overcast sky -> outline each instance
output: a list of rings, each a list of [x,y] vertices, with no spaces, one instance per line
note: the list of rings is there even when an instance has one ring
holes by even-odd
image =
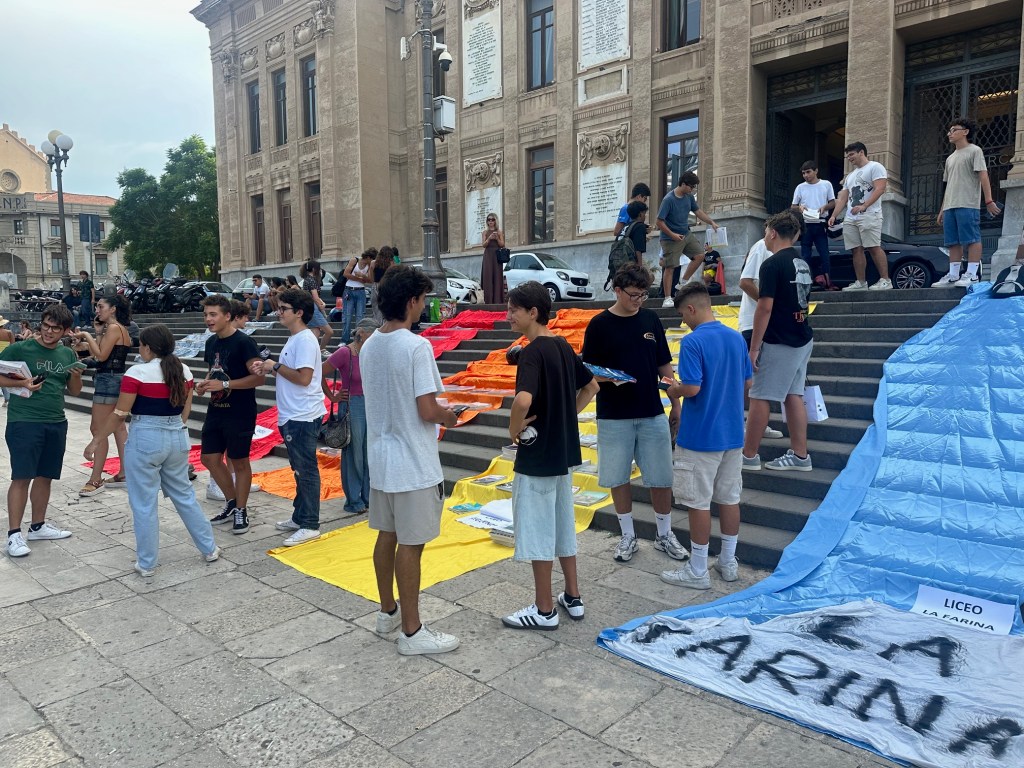
[[[215,142],[208,30],[188,12],[201,0],[0,0],[4,52],[0,86],[0,119],[38,148],[51,129],[59,129],[75,140],[63,181],[67,192],[120,196],[116,176],[125,168],[143,167],[158,178],[166,161],[166,151],[194,133],[211,145]]]

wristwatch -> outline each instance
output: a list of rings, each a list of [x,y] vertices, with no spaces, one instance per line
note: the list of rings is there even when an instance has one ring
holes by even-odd
[[[276,374],[280,368],[281,368],[282,364],[281,362],[278,362],[273,365],[272,370]]]
[[[228,390],[229,388],[229,384],[230,384],[229,380],[223,380],[222,383],[222,389],[224,390]]]

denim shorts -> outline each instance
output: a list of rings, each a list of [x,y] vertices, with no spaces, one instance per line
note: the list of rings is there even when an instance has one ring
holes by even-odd
[[[122,374],[117,374],[106,372],[102,372],[95,375],[94,384],[94,392],[92,400],[94,404],[112,405],[116,403],[119,397],[121,385]]]
[[[571,474],[541,477],[518,474],[514,476],[512,493],[513,515],[513,527],[515,535],[514,559],[518,561],[550,561],[558,557],[569,557],[577,555],[577,546]]]
[[[608,489],[629,484],[634,459],[640,469],[643,487],[672,488],[672,443],[667,415],[660,415],[652,417],[636,419],[598,419],[598,469],[599,485]]]
[[[741,448],[706,452],[680,449],[673,461],[673,494],[675,502],[695,510],[709,510],[712,501],[718,504],[734,505],[739,503],[742,489],[742,469]]]
[[[34,422],[9,422],[6,427],[5,437],[10,457],[12,480],[23,480],[38,477],[53,479],[60,479],[66,445],[68,421],[54,423]]]
[[[314,304],[312,319],[306,324],[309,329],[327,326],[328,322],[322,311],[320,309],[318,305]]]
[[[976,208],[953,208],[943,211],[943,230],[945,246],[968,245],[981,242],[980,223],[980,210]]]

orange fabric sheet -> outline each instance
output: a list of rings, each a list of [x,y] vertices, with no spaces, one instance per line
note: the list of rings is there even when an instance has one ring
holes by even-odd
[[[505,359],[506,347],[489,353],[484,360],[471,362],[465,370],[452,375],[444,380],[445,384],[475,387],[479,389],[495,389],[509,391],[514,391],[516,370],[514,366],[510,366]],[[580,353],[586,328],[590,321],[600,310],[564,309],[558,311],[554,319],[549,322],[548,327],[554,334],[566,338],[575,351]],[[525,347],[528,343],[525,337],[521,337],[508,346],[520,345]]]
[[[321,501],[344,497],[340,474],[341,456],[328,456],[318,451],[317,458],[321,481]],[[284,467],[279,469],[257,473],[253,473],[253,482],[259,484],[263,491],[288,499],[295,499],[295,486],[294,475],[290,467]]]

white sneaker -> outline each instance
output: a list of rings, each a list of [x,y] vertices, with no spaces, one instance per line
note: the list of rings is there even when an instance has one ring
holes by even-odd
[[[670,571],[663,571],[660,576],[661,580],[666,583],[698,590],[703,590],[710,589],[710,580],[709,571],[699,576],[693,572],[691,563],[687,563],[678,570]]]
[[[958,282],[959,277],[954,277],[948,273],[931,285],[932,288],[951,288],[956,286]]]
[[[953,284],[957,287],[970,287],[979,283],[980,279],[977,274],[973,275],[969,272],[960,276],[960,278]]]
[[[376,624],[375,628],[378,635],[386,635],[401,627],[401,613],[400,604],[398,604],[395,614],[389,614],[383,611],[377,611],[375,618]]]
[[[406,637],[404,633],[400,634],[397,641],[397,649],[399,654],[404,655],[436,654],[453,651],[460,645],[457,637],[441,632],[432,630],[424,624],[417,633],[410,637]]]
[[[670,308],[674,307],[674,302],[672,298],[666,298],[662,304],[662,308]]]
[[[262,489],[261,485],[256,483],[252,483],[250,486],[250,493],[253,493],[261,491]]]
[[[38,530],[34,531],[30,528],[27,534],[27,539],[31,541],[38,540],[56,540],[68,538],[73,534],[69,531],[63,530],[56,527],[45,521]]]
[[[627,534],[623,534],[618,545],[616,546],[613,557],[616,562],[628,562],[639,549],[639,545],[636,537]]]
[[[206,562],[213,562],[217,561],[220,557],[222,553],[221,547],[217,546],[211,553],[203,555]]]
[[[571,619],[578,621],[584,619],[585,607],[580,597],[568,598],[564,592],[558,594],[557,602],[568,614]]]
[[[724,562],[719,558],[715,564],[714,568],[725,582],[735,582],[738,578],[738,561],[734,559]]]
[[[227,500],[222,490],[217,485],[209,484],[206,491],[206,498],[210,500],[225,501]]]
[[[317,539],[322,535],[319,530],[300,528],[283,541],[284,546],[293,546]]]
[[[276,522],[275,525],[276,530],[293,532],[299,530],[301,527],[290,519]]]
[[[27,556],[31,552],[30,548],[26,545],[22,532],[18,531],[8,536],[7,545],[7,552],[10,557],[20,557]]]
[[[779,430],[773,428],[767,425],[765,429],[762,437],[769,439],[778,439],[783,437],[783,432]]]
[[[149,569],[143,568],[136,560],[133,564],[133,568],[140,576],[145,577],[150,577],[154,575],[156,569]]]
[[[559,620],[557,610],[553,610],[551,615],[543,615],[534,603],[530,605],[503,618],[502,623],[505,627],[516,629],[543,630],[550,631],[558,628]]]
[[[664,536],[656,536],[654,540],[654,548],[659,551],[665,552],[668,556],[675,560],[684,561],[690,558],[690,553],[678,540],[674,533],[670,532]]]
[[[893,286],[891,280],[885,278],[881,278],[874,284],[869,287],[869,290],[877,291],[880,290],[889,290],[893,289]]]
[[[858,280],[847,286],[842,289],[844,291],[852,291],[867,290],[869,286],[867,282]]]

